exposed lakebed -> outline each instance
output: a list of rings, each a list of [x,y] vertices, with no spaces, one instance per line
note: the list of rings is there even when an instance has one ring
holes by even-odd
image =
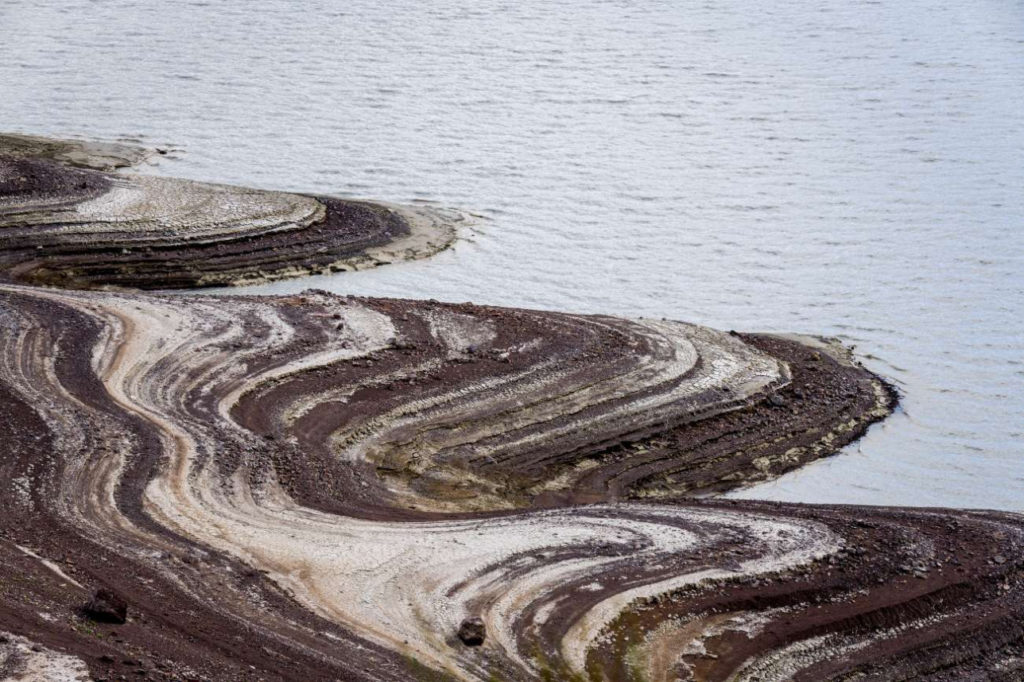
[[[159,179],[96,169],[117,155],[118,146],[16,139],[0,161],[0,227],[6,237],[0,259],[0,402],[11,428],[5,468],[0,544],[10,588],[0,594],[0,673],[33,677],[43,667],[68,680],[133,673],[169,679],[593,679],[826,679],[861,675],[906,678],[994,673],[1012,680],[1022,669],[1022,520],[1010,513],[821,507],[693,499],[774,476],[843,447],[896,405],[893,389],[828,338],[724,332],[681,322],[337,295],[315,289],[278,297],[169,295],[133,289],[256,281],[308,269],[310,254],[281,243],[282,232],[335,254],[321,268],[409,238],[408,209],[386,209],[395,221],[369,221],[346,200]]]

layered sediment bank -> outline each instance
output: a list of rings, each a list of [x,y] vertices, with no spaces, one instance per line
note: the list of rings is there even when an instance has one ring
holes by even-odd
[[[774,476],[836,450],[893,409],[894,393],[835,343],[812,338],[727,333],[678,322],[578,315],[433,302],[345,297],[314,291],[286,297],[188,296],[27,286],[34,277],[74,284],[160,287],[161,276],[185,285],[172,258],[113,283],[98,256],[63,258],[44,244],[36,260],[12,258],[0,284],[0,406],[8,434],[0,465],[0,678],[22,679],[49,665],[58,679],[118,679],[271,680],[558,680],[1019,679],[1024,669],[1024,523],[1019,516],[989,512],[808,506],[693,499]],[[108,196],[120,175],[85,175],[61,163],[46,190],[7,191],[3,226],[24,241],[39,235],[10,215],[33,215],[56,249],[66,212],[95,216],[82,193]],[[299,215],[318,198],[229,193],[239,201],[196,200],[188,183],[180,204],[167,185],[162,215],[203,216],[167,236],[169,255],[190,229],[217,235],[248,228],[255,216]],[[100,251],[121,240],[117,209],[71,233]],[[121,624],[116,600],[101,619],[83,608],[101,587],[126,600],[128,618]],[[223,272],[252,272],[241,249]]]
[[[162,177],[108,172],[145,158],[130,147],[0,136],[0,271],[13,280],[33,284],[80,288],[110,287],[160,289],[250,284],[293,276],[361,268],[429,256],[449,246],[466,216],[455,211],[421,206],[414,207],[235,187]]]

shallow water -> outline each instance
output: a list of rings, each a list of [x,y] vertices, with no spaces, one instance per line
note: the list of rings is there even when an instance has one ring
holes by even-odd
[[[133,139],[176,149],[153,172],[226,182],[402,201],[435,201],[480,215],[476,233],[430,261],[253,288],[260,292],[295,291],[312,286],[345,292],[685,319],[724,328],[810,332],[840,336],[904,392],[902,411],[845,452],[742,495],[799,501],[985,507],[1024,510],[1024,32],[1024,4],[1018,1],[771,2],[754,12],[740,2],[390,2],[260,2],[69,1],[48,9],[28,0],[0,3],[0,129],[33,133]]]

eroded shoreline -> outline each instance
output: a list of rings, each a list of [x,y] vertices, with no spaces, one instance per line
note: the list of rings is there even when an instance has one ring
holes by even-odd
[[[15,281],[146,288],[199,286],[201,276],[243,281],[272,258],[282,276],[304,272],[313,242],[281,253],[275,236],[330,223],[331,203],[310,197],[187,184],[118,188],[148,196],[162,192],[170,213],[141,212],[124,223],[122,209],[89,206],[121,179],[30,159],[3,161],[0,230],[11,249],[0,285],[0,406],[12,432],[1,464],[0,506],[14,511],[0,518],[0,630],[18,636],[0,644],[0,678],[52,659],[67,670],[109,680],[144,672],[155,679],[501,679],[845,679],[851,677],[954,679],[981,674],[1010,681],[1024,668],[1022,520],[1008,513],[792,505],[692,499],[772,477],[839,449],[893,409],[896,394],[832,343],[804,338],[726,333],[683,323],[400,300],[345,297],[314,291],[281,297],[197,297],[26,286]],[[124,625],[97,624],[80,611],[92,589],[115,586],[131,607]],[[327,248],[394,248],[402,239],[370,246],[394,214],[361,222],[339,209],[347,242]],[[203,241],[241,233],[250,235],[189,271]],[[480,617],[488,632],[482,646],[465,646],[457,637],[460,621]],[[151,251],[106,264],[121,243],[150,240]],[[165,215],[189,215],[180,231]],[[69,214],[89,217],[69,229]]]
[[[453,210],[270,191],[111,171],[139,162],[147,156],[124,145],[47,140],[0,135],[0,269],[10,280],[36,285],[77,288],[181,289],[255,284],[284,278],[356,269],[431,256],[453,244],[458,226],[468,220],[466,215]]]

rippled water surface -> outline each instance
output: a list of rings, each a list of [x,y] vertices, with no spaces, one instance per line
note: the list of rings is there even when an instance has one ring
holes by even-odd
[[[348,293],[426,298],[691,320],[723,328],[812,332],[840,336],[904,392],[903,410],[842,454],[742,495],[792,500],[1024,508],[1024,3],[1014,0],[700,2],[537,1],[335,2],[106,2],[4,0],[0,5],[0,130],[135,140],[179,149],[152,171],[209,180],[403,201],[435,201],[480,215],[477,232],[432,261],[266,286],[256,291],[293,291],[312,286]]]

